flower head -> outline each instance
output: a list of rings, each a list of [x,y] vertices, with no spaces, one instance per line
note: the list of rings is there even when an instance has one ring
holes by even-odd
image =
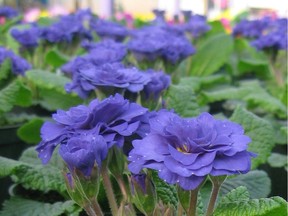
[[[161,71],[154,71],[150,70],[146,72],[151,77],[151,81],[145,85],[143,92],[146,100],[150,98],[157,100],[162,92],[168,88],[171,82],[171,80],[170,76]]]
[[[143,90],[144,86],[150,81],[150,77],[146,74],[142,72],[135,68],[124,68],[121,64],[116,63],[112,64],[106,64],[98,66],[91,64],[83,65],[77,69],[77,73],[73,74],[73,84],[68,84],[66,90],[69,92],[75,90],[81,96],[88,95],[90,91],[94,90],[97,88],[104,87],[125,89],[131,92],[135,93]]]
[[[13,51],[8,50],[5,48],[0,46],[0,66],[6,59],[10,59],[11,63],[11,68],[13,73],[17,75],[24,75],[25,71],[31,69],[32,67],[26,60],[12,52]]]
[[[59,154],[67,164],[72,173],[75,168],[81,171],[84,175],[89,176],[95,163],[100,167],[102,161],[107,157],[108,149],[115,145],[122,148],[125,138],[137,133],[142,123],[141,117],[146,114],[147,110],[139,105],[132,103],[117,94],[101,101],[94,100],[87,106],[81,105],[71,108],[67,111],[59,110],[53,116],[54,122],[45,122],[41,129],[41,136],[42,140],[37,147],[38,155],[44,164],[48,163],[56,146],[60,145]]]
[[[252,153],[247,151],[247,144],[251,141],[249,137],[245,135],[242,127],[235,123],[225,120],[217,120],[207,113],[202,113],[199,117],[188,119],[183,119],[174,113],[163,110],[157,113],[150,121],[151,132],[143,139],[133,141],[133,148],[129,154],[128,160],[130,161],[129,168],[132,173],[138,173],[144,168],[150,168],[158,171],[159,177],[168,183],[173,184],[179,184],[180,187],[186,190],[192,190],[198,187],[207,175],[217,176],[224,175],[232,175],[242,173],[247,173],[250,169],[251,159]]]
[[[192,34],[193,37],[198,37],[211,29],[211,28],[207,23],[206,17],[199,15],[191,15],[189,20],[183,26],[184,30]]]
[[[23,47],[27,47],[27,48],[31,47],[35,47],[38,46],[38,42],[40,38],[39,38],[42,33],[42,31],[39,27],[35,26],[30,26],[32,27],[28,29],[20,30],[15,28],[11,30],[11,34],[14,39],[20,43]]]
[[[19,15],[19,12],[15,9],[11,7],[7,6],[4,6],[0,7],[0,17],[11,18],[15,17]]]
[[[95,20],[93,20],[90,22],[90,26],[92,30],[93,30],[103,39],[111,39],[120,42],[124,40],[124,39],[128,34],[128,32],[126,28],[120,24],[119,24],[115,22],[99,19]]]

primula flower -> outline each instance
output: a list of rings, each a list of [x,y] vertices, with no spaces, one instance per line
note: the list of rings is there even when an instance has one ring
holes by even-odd
[[[163,110],[156,113],[154,117],[150,118],[150,132],[143,140],[133,140],[133,148],[129,154],[128,160],[131,162],[128,167],[131,172],[137,174],[144,168],[157,170],[160,178],[170,184],[177,184],[185,190],[192,190],[198,187],[208,175],[216,176],[246,173],[250,170],[252,153],[247,151],[247,145],[251,140],[248,136],[244,135],[244,130],[240,125],[226,120],[217,120],[207,113],[203,113],[196,118],[184,119],[174,113]]]
[[[84,38],[91,39],[91,35],[87,29],[85,29],[82,16],[84,16],[84,14],[76,14],[74,15],[69,15],[61,17],[61,19],[57,22],[50,26],[42,28],[42,31],[41,38],[50,42],[51,43],[56,43],[64,41],[66,42],[70,42],[77,36],[81,38]]]
[[[192,36],[196,38],[200,36],[211,29],[211,28],[207,23],[206,17],[205,16],[197,15],[192,15],[188,21],[183,25],[184,30],[192,34]]]
[[[120,42],[124,40],[124,39],[128,34],[128,30],[123,26],[122,25],[115,22],[99,19],[95,20],[92,20],[90,23],[90,28],[96,32],[102,39],[111,39]]]
[[[146,72],[149,76],[150,74],[151,81],[144,86],[144,88],[143,92],[146,100],[150,98],[157,100],[162,92],[168,88],[170,86],[171,80],[170,76],[161,71],[156,71],[150,70]]]
[[[60,145],[59,154],[67,164],[71,172],[76,168],[83,172],[84,176],[89,176],[96,161],[98,166],[101,166],[101,162],[107,157],[108,149],[115,145],[119,147],[123,146],[125,138],[138,133],[142,123],[142,118],[148,110],[135,103],[131,103],[120,95],[117,94],[101,101],[94,100],[87,106],[81,105],[71,108],[67,111],[59,110],[52,116],[55,122],[45,122],[41,129],[41,136],[42,140],[36,148],[39,157],[44,164],[48,163],[57,145]]]
[[[18,56],[11,51],[6,49],[5,48],[0,46],[0,66],[5,60],[6,59],[10,59],[12,68],[12,72],[17,75],[24,75],[25,71],[31,69],[32,67],[26,60],[19,56]]]
[[[159,58],[174,64],[179,62],[195,52],[195,50],[190,41],[184,36],[183,32],[179,31],[176,29],[166,25],[164,26],[149,26],[131,33],[133,37],[128,43],[128,48],[133,54],[138,61],[148,60],[149,61],[154,61]]]
[[[0,7],[0,17],[11,18],[15,17],[19,15],[19,12],[15,9],[11,7],[7,6],[4,6]]]
[[[245,37],[252,38],[257,38],[262,35],[264,31],[268,29],[271,25],[272,24],[272,20],[270,18],[266,17],[265,18],[257,20],[247,20],[245,19],[240,21],[233,29],[233,35],[236,36],[240,35]]]
[[[38,45],[38,40],[39,40],[42,33],[42,31],[39,27],[35,26],[30,26],[32,27],[28,29],[20,30],[15,28],[11,30],[11,34],[14,39],[20,43],[23,47],[30,48],[37,47]]]
[[[150,77],[146,74],[140,71],[135,68],[124,68],[121,64],[115,63],[113,64],[105,64],[100,66],[96,66],[91,64],[83,65],[78,68],[77,73],[73,73],[73,83],[66,86],[66,89],[69,93],[73,90],[77,92],[81,96],[88,96],[90,91],[97,89],[95,88],[105,87],[125,89],[131,92],[135,93],[143,90],[144,86],[150,81]]]

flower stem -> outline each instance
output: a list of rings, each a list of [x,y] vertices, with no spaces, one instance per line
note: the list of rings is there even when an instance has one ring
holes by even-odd
[[[116,181],[117,181],[123,196],[123,201],[127,201],[128,197],[128,195],[126,189],[124,180],[122,176],[121,175],[117,175],[116,177]]]
[[[214,209],[218,194],[222,184],[225,180],[227,176],[215,176],[217,177],[210,176],[211,182],[212,180],[213,188],[212,186],[212,191],[209,202],[208,207],[206,212],[206,216],[211,216],[213,213]]]
[[[182,216],[183,214],[183,208],[180,202],[179,202],[177,210],[177,216]]]
[[[109,175],[108,170],[106,165],[103,165],[101,172],[103,180],[103,184],[105,189],[111,211],[113,216],[116,216],[118,211],[118,208],[115,196],[113,190]]]
[[[99,204],[96,199],[92,199],[94,200],[91,200],[91,202],[93,209],[97,216],[103,216],[104,215]]]
[[[84,207],[84,209],[89,216],[98,216],[94,210],[90,205],[88,205]]]
[[[194,189],[196,190],[191,190],[190,193],[190,203],[189,208],[187,214],[187,215],[192,216],[196,216],[197,202],[197,200],[199,188]]]

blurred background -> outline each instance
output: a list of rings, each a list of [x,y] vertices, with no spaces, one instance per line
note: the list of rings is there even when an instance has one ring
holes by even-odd
[[[147,0],[143,1],[127,0],[0,0],[0,5],[7,5],[12,6],[25,13],[25,17],[27,21],[32,21],[40,17],[61,15],[73,12],[78,9],[90,8],[94,13],[104,18],[110,18],[113,14],[117,16],[117,13],[124,12],[136,18],[147,20],[153,19],[152,9],[166,10],[166,19],[172,19],[178,16],[182,10],[190,10],[197,14],[206,15],[209,20],[219,19],[223,18],[227,19],[231,19],[240,14],[244,13],[249,14],[250,18],[256,18],[268,15],[268,16],[287,17],[288,11],[288,5],[286,0],[240,0],[242,1],[236,0]]]

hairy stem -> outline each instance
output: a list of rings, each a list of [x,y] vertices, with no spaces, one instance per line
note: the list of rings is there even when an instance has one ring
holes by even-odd
[[[187,214],[187,215],[192,216],[196,216],[197,202],[199,188],[194,189],[196,190],[191,190],[190,193],[190,203],[189,208]]]
[[[118,208],[115,196],[113,190],[109,175],[108,170],[106,165],[104,165],[101,170],[101,172],[103,180],[104,189],[105,189],[111,211],[113,216],[117,216]]]

